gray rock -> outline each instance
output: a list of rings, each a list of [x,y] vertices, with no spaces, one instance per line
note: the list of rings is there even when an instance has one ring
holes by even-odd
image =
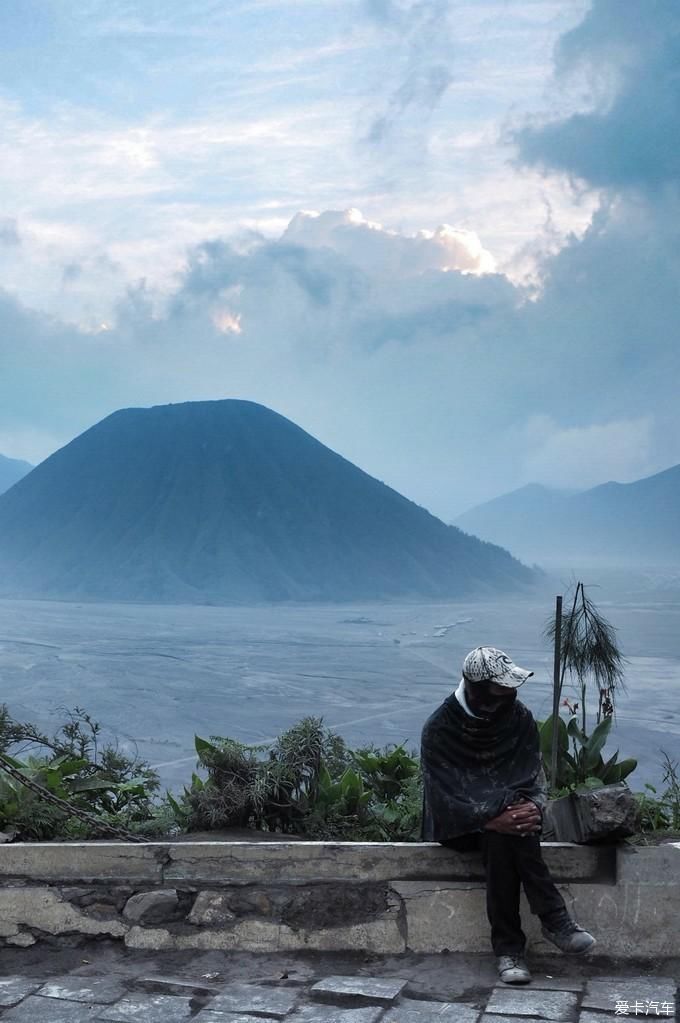
[[[33,945],[36,943],[36,939],[30,932],[24,931],[17,934],[6,937],[6,944],[25,948]]]
[[[544,812],[543,841],[550,841],[582,843],[607,839],[614,841],[635,834],[639,829],[639,804],[624,781],[581,793],[574,793],[548,802]]]
[[[582,832],[584,836],[583,841],[606,839],[612,840],[619,839],[635,834],[639,829],[640,813],[638,802],[624,781],[613,785],[609,785],[583,793],[576,793],[576,809]]]
[[[29,996],[17,1005],[3,1013],[2,1019],[4,1023],[9,1020],[13,1023],[90,1023],[94,1018],[92,1008],[87,1005],[34,996]]]
[[[195,925],[204,926],[208,925],[222,927],[231,925],[237,919],[236,915],[229,907],[229,893],[203,891],[198,894],[191,911],[187,918],[187,922]]]
[[[146,994],[137,994],[128,996],[115,1004],[100,1011],[99,1019],[103,1021],[115,1021],[115,1023],[129,1023],[134,1020],[140,1023],[182,1023],[190,1018],[192,1013],[191,999],[186,997]],[[92,1014],[87,1018],[92,1019]]]
[[[110,1004],[120,999],[127,992],[122,983],[110,976],[92,977],[66,975],[54,979],[43,985],[37,993],[42,997],[92,1003]]]
[[[299,993],[297,989],[269,987],[262,985],[236,983],[225,986],[209,1005],[210,1011],[225,1013],[241,1013],[259,1016],[267,1016],[281,1019],[291,1012],[299,1000]]]
[[[494,988],[485,1008],[487,1013],[524,1017],[529,1016],[558,1021],[568,1021],[574,1017],[577,1003],[577,993],[569,991],[534,990],[529,987],[520,990],[506,987],[505,989]]]
[[[40,986],[40,983],[32,978],[17,976],[0,977],[0,1006],[6,1007],[15,1005],[22,999],[31,994]]]
[[[311,996],[320,1001],[332,1001],[341,1004],[369,1004],[392,1005],[408,982],[402,979],[394,978],[382,978],[355,976],[331,976],[318,982],[311,987],[310,992]]]
[[[123,911],[123,916],[128,920],[135,923],[156,924],[176,919],[179,912],[179,901],[176,889],[160,889],[153,891],[139,893],[129,898]]]

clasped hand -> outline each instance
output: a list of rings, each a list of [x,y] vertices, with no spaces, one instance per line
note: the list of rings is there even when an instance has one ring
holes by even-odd
[[[541,812],[534,803],[525,799],[517,801],[510,805],[500,814],[488,822],[486,826],[486,830],[493,830],[507,834],[524,835],[541,831]]]

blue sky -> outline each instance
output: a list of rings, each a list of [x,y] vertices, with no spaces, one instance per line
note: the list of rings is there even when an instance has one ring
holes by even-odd
[[[677,373],[679,98],[676,74],[680,16],[673,0],[306,0],[165,0],[19,0],[0,9],[0,453],[37,462],[116,407],[206,398],[243,397],[269,404],[369,471],[443,517],[530,480],[572,487],[644,475],[680,461],[680,415],[676,409]]]

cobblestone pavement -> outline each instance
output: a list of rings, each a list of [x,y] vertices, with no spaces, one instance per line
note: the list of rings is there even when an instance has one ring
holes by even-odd
[[[100,942],[67,949],[60,945],[3,951],[0,967],[0,1023],[179,1023],[188,1019],[201,1023],[253,1023],[274,1020],[296,1023],[522,1023],[535,1018],[558,1023],[618,1023],[624,1015],[675,1019],[680,975],[680,958],[658,962],[618,963],[599,957],[528,957],[533,979],[528,986],[511,987],[498,982],[493,956],[449,954],[388,956],[315,952],[268,954],[211,952],[177,953],[129,952],[116,943]]]

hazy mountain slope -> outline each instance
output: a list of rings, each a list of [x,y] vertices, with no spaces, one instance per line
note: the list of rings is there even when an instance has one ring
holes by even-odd
[[[4,493],[20,479],[29,473],[33,467],[27,462],[20,460],[9,458],[0,454],[0,494]]]
[[[505,552],[450,527],[339,456],[282,416],[251,402],[227,400],[122,410],[111,415],[49,458],[0,500],[0,586],[4,593],[131,600],[228,601],[376,598],[402,596],[442,597],[515,586],[532,580],[532,573]]]
[[[514,545],[513,551],[543,551],[547,543],[552,543],[551,534],[556,522],[561,520],[569,492],[550,489],[537,484],[530,484],[475,507],[457,518],[454,524],[466,532],[498,544],[497,536],[512,537]]]
[[[635,563],[680,562],[680,465],[651,476],[628,484],[609,483],[575,494],[547,490],[537,485],[528,486],[470,510],[456,519],[455,524],[466,531],[509,548],[526,560],[573,558],[587,558]]]

